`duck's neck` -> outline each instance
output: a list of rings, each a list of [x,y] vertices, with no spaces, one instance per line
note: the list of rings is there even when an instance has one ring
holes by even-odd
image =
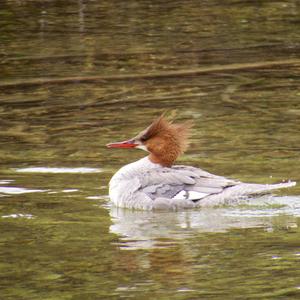
[[[150,161],[151,162],[155,164],[160,164],[161,166],[161,160],[156,156],[152,153],[150,153],[148,157],[148,158]]]
[[[113,177],[114,180],[125,179],[129,179],[139,175],[140,174],[147,170],[161,167],[160,165],[151,161],[148,156],[132,163],[126,165],[117,171]]]
[[[150,160],[148,156],[145,157],[139,160],[129,164],[123,167],[129,171],[132,171],[134,174],[135,172],[139,173],[148,169],[157,168],[161,167],[160,166],[159,164],[154,162]]]
[[[155,164],[158,164],[164,167],[171,167],[175,160],[176,160],[177,156],[176,157],[172,156],[160,156],[153,154],[155,153],[150,153],[148,157],[151,162]]]

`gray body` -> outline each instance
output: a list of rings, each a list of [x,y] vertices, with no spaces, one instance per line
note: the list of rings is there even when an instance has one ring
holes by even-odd
[[[118,207],[132,208],[146,210],[154,210],[158,209],[175,210],[189,208],[210,207],[227,204],[231,205],[243,199],[266,193],[272,190],[282,188],[294,186],[296,182],[290,182],[275,184],[260,184],[244,183],[226,178],[221,176],[214,175],[200,169],[188,166],[175,166],[168,168],[151,162],[148,157],[146,157],[135,162],[122,167],[112,178],[109,185],[109,194],[112,201]]]

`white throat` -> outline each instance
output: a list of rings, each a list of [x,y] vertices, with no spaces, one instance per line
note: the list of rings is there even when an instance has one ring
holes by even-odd
[[[146,147],[145,145],[141,144],[135,147],[135,148],[143,150],[147,152],[149,152]]]
[[[161,165],[156,163],[151,162],[148,156],[134,162],[126,165],[119,169],[114,175],[111,180],[110,184],[114,181],[118,180],[127,179],[131,179],[134,177],[139,176],[141,173],[150,169],[159,168],[161,167]]]

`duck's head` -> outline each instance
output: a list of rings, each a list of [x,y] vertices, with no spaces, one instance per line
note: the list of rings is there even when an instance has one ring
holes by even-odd
[[[149,157],[152,162],[161,164],[163,166],[171,166],[180,154],[182,154],[187,148],[189,143],[188,139],[192,122],[179,123],[175,124],[165,119],[166,117],[162,116],[157,119],[148,127],[133,138],[122,142],[106,144],[108,148],[136,148],[144,150],[150,153]]]

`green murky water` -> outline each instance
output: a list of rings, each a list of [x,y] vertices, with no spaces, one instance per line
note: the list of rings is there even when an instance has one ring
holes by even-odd
[[[178,120],[193,119],[195,124],[190,150],[181,158],[181,162],[204,168],[214,173],[251,182],[276,182],[288,178],[299,182],[300,118],[300,9],[298,1],[6,1],[0,1],[0,77],[0,291],[1,299],[43,299],[47,300],[108,299],[300,299],[300,187],[282,191],[277,197],[265,197],[266,206],[260,202],[240,207],[228,207],[197,211],[155,213],[124,210],[109,206],[107,185],[111,176],[120,166],[144,156],[142,151],[119,151],[104,148],[106,143],[131,136],[149,124],[154,117],[167,110],[175,112]],[[283,62],[276,66],[263,64],[269,61]],[[238,67],[234,70],[221,68],[232,64]],[[250,63],[257,63],[258,67],[245,67]]]

